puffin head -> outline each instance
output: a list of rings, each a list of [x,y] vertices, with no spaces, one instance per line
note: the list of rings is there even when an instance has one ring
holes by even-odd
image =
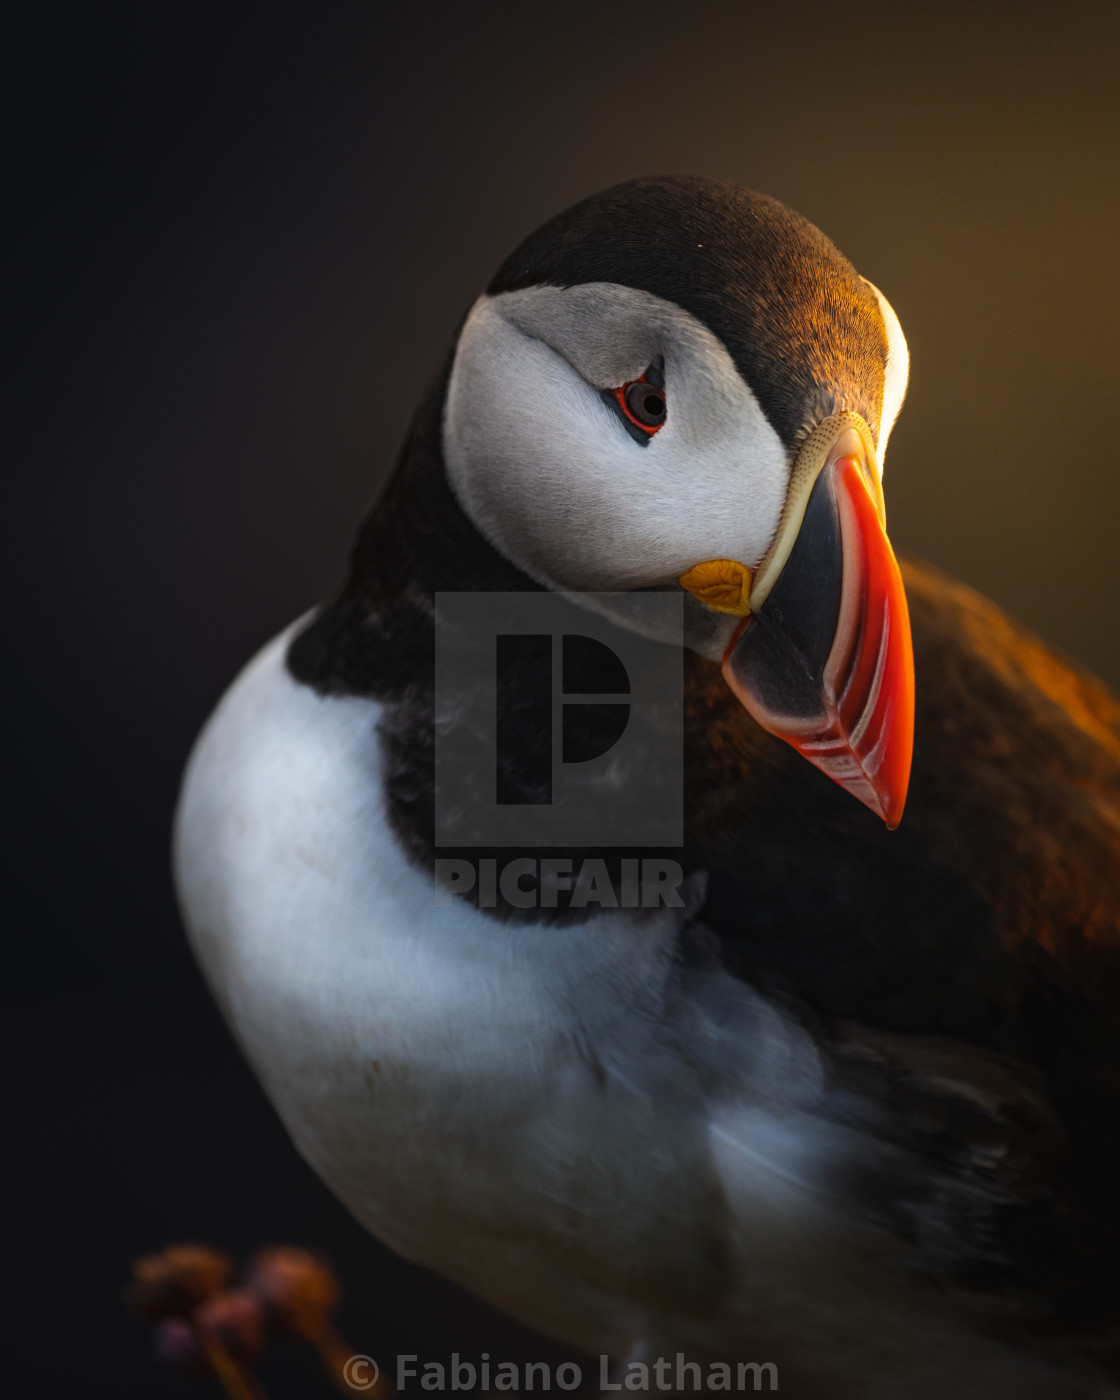
[[[884,448],[905,392],[909,357],[898,320],[886,300],[815,227],[776,201],[720,181],[673,176],[628,182],[587,199],[544,225],[510,256],[467,316],[457,344],[444,410],[443,452],[449,483],[464,510],[492,545],[535,581],[611,614],[611,592],[684,589],[687,645],[720,664],[729,687],[761,726],[784,740],[894,827],[905,803],[913,735],[913,665],[905,594],[886,530],[881,480]]]

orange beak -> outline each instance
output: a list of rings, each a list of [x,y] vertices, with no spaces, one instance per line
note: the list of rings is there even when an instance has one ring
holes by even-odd
[[[870,436],[862,419],[844,413],[820,427],[799,455],[778,539],[756,573],[750,593],[750,613],[733,633],[721,666],[730,688],[761,726],[786,742],[895,829],[901,820],[909,782],[914,728],[914,669],[908,610],[900,570],[884,529],[882,503]]]

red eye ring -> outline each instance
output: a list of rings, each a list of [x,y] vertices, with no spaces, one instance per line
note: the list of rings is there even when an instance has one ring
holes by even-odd
[[[648,437],[652,437],[664,424],[667,412],[664,389],[650,380],[648,372],[635,380],[630,381],[611,391],[625,420],[635,428]]]

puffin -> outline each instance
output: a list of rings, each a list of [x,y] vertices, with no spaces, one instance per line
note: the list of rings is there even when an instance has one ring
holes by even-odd
[[[806,1400],[1044,1400],[1120,1396],[1120,704],[1101,682],[1053,653],[989,602],[930,566],[897,560],[886,532],[882,460],[909,378],[907,343],[890,303],[816,227],[776,200],[715,179],[639,178],[589,197],[539,228],[509,256],[463,319],[353,552],[341,592],[268,643],[229,688],[189,757],[175,822],[173,866],[186,930],[214,997],[299,1152],[369,1232],[539,1332],[608,1363],[603,1389],[773,1389]]]

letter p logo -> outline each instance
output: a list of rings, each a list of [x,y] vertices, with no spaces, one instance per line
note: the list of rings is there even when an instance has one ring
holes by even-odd
[[[629,603],[643,628],[655,619],[658,635],[677,638],[676,645],[652,642],[557,594],[439,593],[436,599],[436,844],[440,846],[675,846],[681,844],[683,803],[682,600],[678,594],[609,595],[614,616]]]

